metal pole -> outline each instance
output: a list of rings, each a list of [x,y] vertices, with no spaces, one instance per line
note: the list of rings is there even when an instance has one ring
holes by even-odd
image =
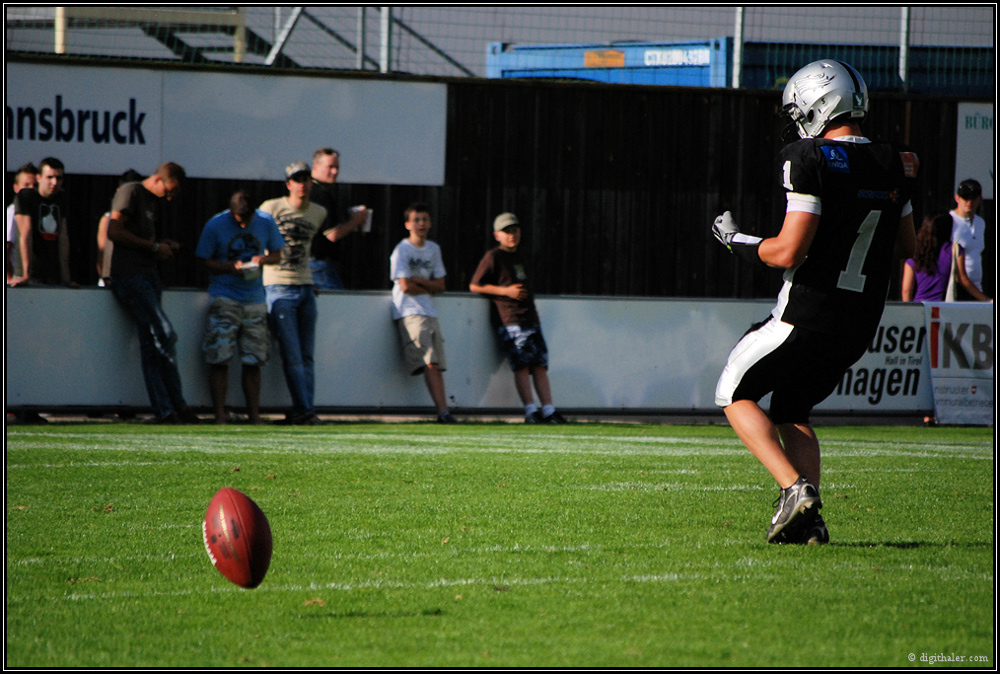
[[[909,40],[910,26],[910,7],[902,7],[900,17],[900,39],[899,62],[899,76],[902,82],[903,92],[909,91],[908,64]]]
[[[392,7],[381,7],[380,23],[381,33],[380,62],[380,72],[385,73],[391,72],[391,42],[392,20]]]
[[[246,52],[246,32],[245,7],[240,6],[235,9],[236,13],[237,19],[234,31],[234,63],[241,63],[244,61]]]
[[[66,7],[58,5],[55,9],[54,30],[54,53],[59,54],[66,54],[66,32],[67,28]]]
[[[732,77],[732,88],[740,88],[741,78],[744,25],[744,7],[737,7],[735,16],[734,39],[732,59],[733,68]]]
[[[358,8],[358,20],[356,42],[356,68],[359,70],[364,70],[365,52],[366,30],[365,22],[366,8],[362,6]]]
[[[291,32],[304,11],[302,6],[293,7],[292,13],[285,25],[281,28],[269,53],[265,59],[264,64],[268,66],[273,65],[278,56],[281,52]]]

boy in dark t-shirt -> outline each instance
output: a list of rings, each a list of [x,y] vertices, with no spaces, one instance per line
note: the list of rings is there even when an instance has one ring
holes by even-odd
[[[556,410],[552,402],[551,388],[548,376],[548,354],[530,284],[526,266],[517,251],[521,235],[520,223],[513,213],[502,213],[495,218],[493,228],[498,247],[487,252],[479,263],[470,283],[470,291],[489,296],[491,300],[491,322],[498,337],[500,348],[509,362],[514,374],[516,388],[525,408],[525,423],[567,423]],[[532,383],[542,406],[540,412],[534,402]]]

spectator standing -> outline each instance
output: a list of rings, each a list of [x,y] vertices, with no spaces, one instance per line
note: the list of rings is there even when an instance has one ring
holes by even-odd
[[[344,285],[339,273],[338,264],[340,259],[341,241],[364,224],[367,218],[366,209],[362,206],[353,212],[348,220],[338,225],[333,224],[339,217],[338,201],[336,193],[336,183],[340,170],[339,153],[331,148],[320,148],[313,155],[311,174],[310,201],[325,208],[327,212],[327,218],[315,236],[312,243],[310,264],[314,285],[320,289],[344,289]]]
[[[67,222],[67,198],[63,188],[65,173],[63,162],[49,156],[39,163],[35,189],[24,189],[17,193],[14,204],[19,237],[19,251],[23,273],[16,286],[25,283],[40,283],[48,285],[62,285],[70,287],[80,287],[72,279],[70,273],[70,246]]]
[[[111,290],[136,327],[139,340],[142,372],[154,414],[153,423],[198,423],[199,419],[190,409],[184,399],[176,359],[177,334],[161,306],[162,287],[156,263],[171,259],[180,248],[180,244],[170,239],[157,240],[160,199],[170,200],[179,193],[185,173],[182,167],[174,163],[165,163],[152,175],[139,182],[126,183],[117,190],[113,198],[108,229],[108,239],[115,244],[112,257]]]
[[[109,210],[103,214],[98,223],[97,236],[97,259],[98,285],[102,287],[108,286],[111,273],[111,261],[113,253],[113,244],[108,239],[107,235],[111,212]],[[129,169],[122,176],[118,183],[118,187],[126,183],[142,181],[143,177],[133,169]]]
[[[903,301],[932,302],[944,302],[951,275],[955,274],[957,282],[967,287],[968,279],[966,273],[964,248],[951,241],[953,222],[952,215],[945,213],[925,216],[917,235],[915,257],[906,260],[904,265],[901,292]],[[989,299],[973,286],[971,295],[984,301]]]
[[[8,285],[14,284],[23,274],[20,258],[20,251],[18,247],[20,238],[15,212],[15,203],[13,202],[6,208],[6,234],[5,261],[6,281]],[[38,169],[30,163],[20,167],[15,174],[12,187],[15,197],[23,189],[36,189]]]
[[[956,191],[955,197],[956,207],[951,212],[953,227],[951,240],[961,246],[965,252],[965,263],[966,277],[959,290],[959,300],[987,298],[983,293],[983,273],[982,256],[985,246],[985,220],[977,214],[982,201],[982,189],[979,181],[968,179],[961,182]]]
[[[273,217],[285,242],[279,262],[264,266],[263,278],[270,325],[282,355],[283,371],[292,401],[292,409],[281,423],[300,425],[314,425],[320,422],[314,407],[315,378],[314,356],[317,315],[316,292],[310,270],[310,249],[313,238],[327,216],[326,208],[310,202],[311,171],[304,162],[294,162],[285,169],[287,196],[265,201],[259,208]]]
[[[217,425],[227,423],[225,404],[228,386],[228,364],[238,352],[242,365],[241,380],[250,424],[261,423],[259,408],[261,381],[261,367],[268,360],[269,348],[266,303],[261,266],[278,262],[285,242],[272,216],[251,206],[248,192],[240,190],[232,195],[229,208],[212,217],[203,230],[194,255],[203,262],[210,275],[208,291],[211,298],[203,343],[203,352],[209,368],[208,380]]]
[[[472,277],[469,288],[471,292],[486,295],[491,299],[491,321],[501,348],[513,371],[516,389],[524,407],[526,423],[567,423],[554,407],[548,371],[548,352],[536,308],[526,264],[518,252],[521,236],[521,228],[517,216],[512,213],[502,213],[494,219],[493,230],[498,246],[485,254]],[[541,405],[540,411],[534,401],[532,383]]]
[[[432,297],[445,291],[446,272],[440,246],[427,238],[432,225],[429,209],[426,204],[414,203],[404,211],[404,226],[410,235],[398,243],[390,257],[390,277],[393,283],[392,296],[392,313],[401,341],[407,370],[414,376],[423,374],[426,385],[436,409],[438,422],[448,424],[457,423],[448,408],[443,372],[447,369],[443,336]]]

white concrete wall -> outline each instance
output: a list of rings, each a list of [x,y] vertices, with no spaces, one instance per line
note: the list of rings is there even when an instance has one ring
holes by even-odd
[[[766,317],[773,302],[544,297],[537,302],[550,352],[550,372],[556,403],[561,409],[714,412],[714,387],[730,350],[749,325]],[[71,289],[34,287],[5,290],[6,402],[8,406],[148,406],[135,331],[109,291],[96,288]],[[398,339],[390,317],[390,294],[386,291],[323,292],[318,299],[316,405],[321,408],[428,408],[431,404],[422,379],[404,374]],[[519,405],[508,364],[498,354],[489,324],[487,299],[465,293],[447,293],[437,298],[449,366],[444,381],[455,406],[468,409],[518,409]],[[178,359],[186,397],[192,406],[207,407],[211,404],[200,347],[208,296],[201,290],[167,290],[162,304],[179,335]],[[919,369],[919,388],[894,395],[884,390],[876,396],[860,388],[830,397],[820,409],[829,411],[902,412],[932,409],[928,358],[916,353],[917,343],[909,344],[909,369]],[[290,404],[276,344],[272,346],[271,360],[263,369],[262,406],[283,407]],[[882,324],[899,331],[908,326],[917,330],[924,325],[922,305],[889,306]],[[875,370],[897,359],[898,345],[868,354],[857,366]],[[230,367],[230,405],[243,406],[237,365]]]

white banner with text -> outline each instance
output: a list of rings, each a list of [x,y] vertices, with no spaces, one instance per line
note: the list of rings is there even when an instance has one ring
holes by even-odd
[[[994,316],[992,303],[928,303],[924,305],[928,336],[930,367],[933,389],[935,415],[941,424],[993,425],[995,411],[994,388]]]
[[[294,161],[310,162],[315,149],[332,146],[342,157],[341,181],[356,184],[440,185],[444,183],[447,87],[443,84],[339,78],[116,67],[8,63],[6,67],[6,170],[13,171],[23,164],[51,156],[61,159],[69,174],[118,175],[131,168],[147,175],[166,160],[181,164],[192,178],[284,180],[284,167]]]

